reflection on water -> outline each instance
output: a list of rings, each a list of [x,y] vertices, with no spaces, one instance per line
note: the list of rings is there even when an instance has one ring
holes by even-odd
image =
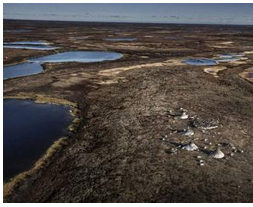
[[[244,56],[240,54],[223,54],[218,56],[220,57],[215,59],[217,62],[229,62],[241,60],[240,59]]]
[[[239,54],[224,54],[220,55],[218,56],[220,57],[211,59],[205,58],[193,58],[185,60],[183,62],[190,65],[203,65],[210,66],[215,65],[219,63],[223,63],[241,60],[243,59],[243,55]]]
[[[4,42],[4,44],[13,45],[50,45],[50,43],[49,42],[41,41],[20,41],[16,42]]]
[[[53,50],[58,48],[56,47],[50,46],[50,43],[42,41],[22,41],[18,42],[4,42],[3,47],[3,48],[7,48],[22,49],[27,49],[44,50]]]
[[[45,63],[72,62],[82,62],[86,63],[93,62],[99,62],[109,60],[115,60],[120,58],[124,56],[120,53],[115,52],[99,51],[74,51],[72,52],[65,52],[59,53],[52,55],[45,56],[28,60],[28,62],[10,66],[5,66],[3,69],[3,78],[5,79],[24,76],[36,74],[43,72],[43,68],[40,64]]]
[[[3,177],[5,181],[24,171],[30,169],[35,162],[41,157],[55,140],[67,134],[68,132],[67,128],[72,119],[68,107],[49,104],[38,104],[32,101],[9,99],[4,99],[3,104],[3,173]]]
[[[3,70],[3,79],[6,79],[11,78],[24,76],[29,75],[37,74],[43,72],[43,67],[40,65],[42,64],[29,62],[27,63],[23,63],[15,65],[9,66],[5,66]]]
[[[202,59],[200,58],[198,59],[188,59],[184,61],[183,62],[189,65],[205,66],[210,66],[218,64],[215,62],[217,61],[215,61],[211,59],[206,59],[202,58]]]
[[[29,61],[34,62],[79,62],[98,62],[108,60],[115,60],[120,58],[124,56],[120,53],[114,52],[92,51],[84,51],[82,52],[78,51],[74,51],[72,52],[64,52],[52,55],[45,56],[37,58],[32,59]]]
[[[20,49],[27,49],[42,50],[52,50],[57,49],[57,47],[53,47],[48,45],[12,45],[4,44],[3,47],[4,48]]]

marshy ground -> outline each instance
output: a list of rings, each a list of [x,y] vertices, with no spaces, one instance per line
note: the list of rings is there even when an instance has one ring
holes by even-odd
[[[44,73],[35,75],[4,80],[3,96],[19,98],[37,96],[66,101],[77,104],[80,124],[69,138],[67,144],[47,161],[47,165],[21,179],[14,179],[4,185],[4,202],[253,202],[253,96],[252,73],[253,49],[253,26],[171,25],[145,24],[122,24],[19,21],[5,21],[4,30],[27,29],[32,31],[23,33],[4,32],[4,42],[46,40],[60,49],[47,51],[16,49],[4,49],[3,55],[4,65],[17,63],[33,58],[65,51],[107,50],[123,53],[124,57],[118,60],[93,63],[43,63]],[[189,137],[171,131],[185,129],[191,124],[189,119],[181,120],[170,117],[170,111],[176,111],[181,108],[187,109],[187,113],[205,120],[219,120],[218,128],[203,131],[193,127],[194,135]],[[214,58],[221,54],[243,54],[243,58],[237,61],[223,62],[215,66],[195,66],[182,63],[186,58]],[[190,152],[179,148],[177,153],[170,153],[176,144],[186,143],[192,140],[204,150]],[[225,154],[225,159],[210,159],[207,154],[219,146]],[[105,38],[125,38],[123,37],[138,38],[133,41],[106,41]],[[205,164],[199,165],[197,156],[201,156]],[[234,146],[233,151],[226,146]]]

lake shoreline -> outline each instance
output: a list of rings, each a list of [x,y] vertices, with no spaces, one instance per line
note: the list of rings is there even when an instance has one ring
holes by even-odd
[[[54,142],[46,151],[35,163],[32,168],[26,171],[20,173],[6,182],[4,182],[3,191],[4,197],[7,198],[12,191],[22,185],[26,182],[32,177],[38,177],[43,171],[61,151],[66,145],[70,142],[73,135],[74,134],[63,137],[60,137],[54,141]],[[57,105],[66,106],[70,107],[71,111],[71,115],[73,119],[68,127],[68,132],[75,133],[79,126],[78,126],[80,122],[79,111],[76,105],[66,100],[54,98],[36,94],[28,94],[22,93],[24,94],[19,94],[15,96],[4,96],[3,99],[27,100],[30,100],[40,104],[52,104]]]

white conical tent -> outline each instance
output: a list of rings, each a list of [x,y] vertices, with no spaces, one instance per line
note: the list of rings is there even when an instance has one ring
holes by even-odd
[[[175,119],[188,119],[188,115],[187,112],[183,111],[181,115],[179,115],[175,116]]]
[[[193,151],[198,149],[197,145],[192,142],[189,143],[183,146],[183,149],[185,149],[189,151]]]
[[[224,157],[225,155],[219,148],[214,151],[210,153],[210,158],[220,159]]]

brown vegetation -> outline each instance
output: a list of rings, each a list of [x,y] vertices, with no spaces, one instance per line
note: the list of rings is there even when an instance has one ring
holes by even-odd
[[[253,47],[252,35],[253,27],[249,26],[171,25],[79,23],[55,22],[4,21],[4,28],[30,28],[33,32],[17,36],[4,33],[4,40],[14,41],[23,40],[46,40],[66,50],[112,50],[124,53],[124,59],[95,63],[44,64],[45,72],[41,74],[8,80],[4,81],[4,97],[15,97],[34,98],[44,102],[51,102],[69,104],[78,109],[79,120],[75,121],[79,126],[71,138],[53,159],[46,155],[50,162],[39,162],[36,169],[44,168],[38,173],[21,176],[22,182],[5,184],[4,202],[252,202],[253,194],[253,129],[252,125],[253,115],[253,85],[239,76],[245,69],[252,67]],[[190,152],[182,150],[177,154],[166,153],[177,143],[185,142],[191,139],[177,134],[169,134],[173,130],[180,130],[190,125],[189,120],[176,120],[170,117],[168,111],[186,108],[190,115],[196,115],[205,120],[214,119],[220,120],[219,128],[203,132],[194,128],[196,144],[203,147],[205,138],[211,143],[207,149],[211,150],[225,143],[231,143],[238,149],[243,149],[244,153],[236,153],[233,157],[228,155],[225,146],[223,150],[227,159],[210,160],[205,152]],[[226,70],[219,71],[217,79],[203,71],[207,66],[191,66],[180,63],[188,57],[213,57],[221,53],[245,53],[248,59],[239,64],[222,63]],[[137,37],[137,42],[130,42],[126,45],[103,41],[107,37],[119,37],[123,35]],[[8,49],[4,51],[4,57],[13,52],[10,63],[20,59],[20,51]],[[207,165],[199,166],[195,158],[201,154]],[[174,41],[164,37],[180,37]],[[73,40],[73,37],[83,37],[87,39]],[[160,138],[168,134],[168,139],[164,141]],[[235,35],[239,30],[241,35]]]

